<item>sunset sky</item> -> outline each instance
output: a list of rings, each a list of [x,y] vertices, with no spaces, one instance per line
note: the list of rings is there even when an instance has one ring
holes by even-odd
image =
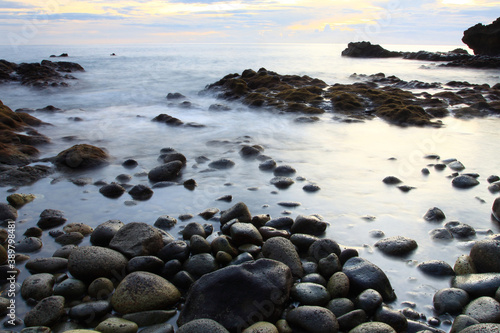
[[[350,41],[367,40],[377,43],[392,44],[429,44],[460,45],[464,30],[477,23],[489,24],[500,16],[500,0],[246,0],[230,1],[208,0],[26,0],[17,1],[0,0],[0,44],[28,45],[33,44],[91,44],[114,43],[243,42],[259,43],[296,42],[345,43]]]

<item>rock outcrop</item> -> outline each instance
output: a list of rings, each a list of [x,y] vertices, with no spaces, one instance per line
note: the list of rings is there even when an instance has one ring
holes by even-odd
[[[359,58],[382,58],[401,57],[403,52],[390,51],[385,49],[377,44],[372,44],[366,40],[361,42],[353,42],[349,43],[347,48],[342,52],[342,56],[354,57]]]
[[[500,18],[495,20],[495,21],[488,25],[484,25],[480,23],[464,31],[464,35],[462,41],[466,44],[473,50],[475,55],[500,56]]]

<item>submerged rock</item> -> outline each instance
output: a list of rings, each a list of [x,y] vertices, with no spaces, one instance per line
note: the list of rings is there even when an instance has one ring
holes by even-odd
[[[398,256],[405,255],[415,250],[418,246],[416,241],[412,239],[406,237],[400,236],[395,236],[380,240],[374,245],[384,253],[390,255]]]
[[[477,185],[479,185],[479,181],[475,178],[467,175],[462,175],[457,177],[452,180],[452,185],[455,187],[464,189],[473,187]]]
[[[86,169],[98,167],[107,165],[109,160],[109,155],[102,149],[91,145],[85,144],[80,144],[74,146],[59,153],[56,157],[54,162],[56,166],[60,168],[81,169]]]

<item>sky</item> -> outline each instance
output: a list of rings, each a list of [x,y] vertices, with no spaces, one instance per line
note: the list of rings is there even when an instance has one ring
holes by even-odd
[[[153,43],[342,43],[365,40],[380,44],[411,44],[460,45],[464,30],[478,23],[489,24],[500,16],[500,0],[230,0],[226,1],[212,0],[22,0],[18,1],[0,0],[0,45],[42,45]]]

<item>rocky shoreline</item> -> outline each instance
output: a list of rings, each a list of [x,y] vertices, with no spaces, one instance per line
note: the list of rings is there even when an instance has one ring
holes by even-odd
[[[500,328],[500,236],[492,235],[477,241],[468,253],[458,258],[454,267],[437,260],[420,263],[418,267],[425,275],[450,277],[450,287],[435,292],[433,307],[436,316],[428,318],[411,307],[395,311],[392,303],[398,298],[384,270],[360,256],[357,250],[324,236],[330,224],[317,214],[289,217],[251,214],[252,208],[240,201],[224,211],[212,206],[197,215],[207,223],[194,222],[194,215],[160,216],[154,224],[109,220],[93,228],[87,224],[70,222],[62,211],[48,208],[41,212],[36,226],[31,226],[16,243],[16,262],[32,275],[19,282],[18,291],[30,309],[9,327],[9,298],[0,297],[0,312],[5,314],[3,332],[11,332],[24,325],[22,332],[185,332],[281,332],[357,332],[441,332],[444,325],[453,333],[499,332]],[[317,121],[316,115],[329,112],[347,122],[368,120],[377,117],[397,126],[441,126],[443,116],[479,117],[499,114],[500,86],[472,85],[465,82],[429,83],[403,80],[383,74],[351,76],[357,82],[349,85],[331,84],[307,76],[283,75],[264,69],[256,71],[249,69],[240,74],[231,74],[208,86],[202,93],[213,94],[224,100],[238,100],[251,107],[301,114],[302,121]],[[47,144],[51,141],[34,130],[32,126],[50,126],[21,110],[12,111],[1,103],[4,158],[0,180],[3,185],[14,186],[13,192],[0,207],[2,246],[0,250],[1,280],[9,289],[9,226],[17,223],[23,206],[37,198],[19,192],[19,188],[55,171],[70,177],[73,171],[106,167],[112,158],[105,149],[85,144],[74,145],[50,159],[37,160],[36,144]],[[111,183],[74,179],[76,185],[94,184],[105,198],[117,198],[127,193],[136,201],[150,200],[156,188],[181,185],[192,191],[197,185],[194,179],[182,179],[187,157],[174,149],[165,147],[158,157],[159,164],[145,174],[151,185],[130,185],[126,174],[121,174]],[[238,143],[240,158],[259,161],[259,169],[272,174],[271,184],[281,191],[295,184],[295,168],[280,164],[265,154],[264,146]],[[401,258],[418,248],[417,242],[407,236],[381,238],[374,246],[385,255]],[[440,161],[439,156],[431,156],[437,162],[426,167],[454,170],[452,185],[461,189],[478,186],[478,174],[460,173],[464,168],[458,160]],[[434,239],[469,238],[477,232],[465,224],[451,221],[431,232]],[[208,165],[204,172],[231,169],[236,163],[226,158],[212,160],[200,155],[195,162]],[[41,236],[48,233],[60,247],[49,258],[36,255],[43,246]],[[447,217],[437,208],[432,208],[423,216],[426,221],[443,222]],[[150,120],[177,127],[185,124],[179,119],[163,114]],[[397,185],[404,193],[413,189],[394,176],[383,179],[388,186]],[[492,205],[491,215],[500,223],[500,197]],[[170,233],[180,219],[185,224],[178,238]],[[491,193],[498,192],[499,177],[490,176]],[[21,81],[36,86],[49,86],[51,81],[45,78],[40,81]],[[303,190],[310,193],[322,191],[318,184],[304,185]],[[130,158],[121,165],[127,169],[135,168],[138,162]],[[412,93],[413,89],[443,89],[435,94],[424,92]],[[219,112],[227,111],[229,106],[214,104],[210,109]],[[278,203],[284,207],[293,207],[301,203],[285,201]],[[231,203],[231,195],[213,199]],[[178,329],[169,323],[175,317]],[[201,124],[187,123],[196,129]],[[20,132],[30,132],[26,139]]]

